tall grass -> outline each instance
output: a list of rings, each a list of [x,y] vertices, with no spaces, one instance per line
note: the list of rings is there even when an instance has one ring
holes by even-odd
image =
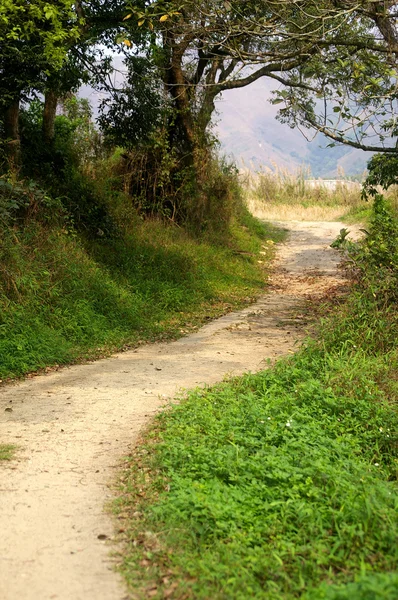
[[[267,169],[249,176],[249,188],[255,196],[265,202],[296,204],[306,203],[311,204],[321,203],[326,206],[333,206],[340,205],[355,206],[361,202],[361,187],[359,183],[347,180],[342,177],[336,180],[337,184],[331,189],[325,181],[312,179],[308,170],[302,168],[293,173],[285,169],[275,167],[274,170]]]
[[[255,173],[251,173],[246,176],[246,201],[249,207],[254,213],[270,219],[279,220],[297,219],[306,220],[326,220],[339,219],[342,215],[353,214],[368,206],[361,196],[361,185],[357,182],[349,181],[343,178],[333,186],[321,180],[311,180],[309,171],[300,169],[293,173],[275,166],[273,170],[268,169]]]
[[[367,223],[371,216],[371,203],[362,197],[362,190],[360,182],[348,180],[341,171],[335,186],[320,179],[312,180],[310,170],[302,168],[292,172],[274,165],[273,169],[266,169],[256,172],[247,172],[243,177],[246,203],[252,213],[259,217],[274,220],[338,220],[343,219],[349,223]],[[398,214],[398,186],[391,186],[384,194],[389,201],[394,211]]]

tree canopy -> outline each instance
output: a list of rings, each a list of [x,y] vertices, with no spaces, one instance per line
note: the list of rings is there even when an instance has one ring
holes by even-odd
[[[23,0],[3,0],[0,7],[0,73],[1,77],[0,92],[0,102],[3,107],[22,93],[26,94],[39,87],[41,78],[62,66],[69,48],[79,38],[82,21],[74,9],[74,3],[70,0],[61,0],[57,2],[48,2],[44,0],[35,0],[28,3]]]
[[[57,95],[75,87],[86,72],[102,71],[104,62],[97,59],[101,44],[119,48],[128,57],[129,75],[122,90],[115,90],[114,102],[101,120],[108,132],[114,127],[114,140],[120,132],[122,142],[137,143],[150,129],[142,126],[151,120],[150,104],[155,112],[166,106],[170,109],[166,121],[169,142],[187,155],[205,144],[206,132],[214,112],[216,97],[227,90],[243,87],[264,76],[275,82],[275,102],[280,105],[279,118],[293,127],[321,132],[330,138],[332,143],[345,143],[358,148],[396,153],[396,124],[398,35],[397,28],[398,1],[387,0],[253,0],[141,0],[137,2],[89,0],[47,2],[43,0],[29,2],[4,0],[0,9],[0,107],[5,124],[10,106],[35,91],[52,91],[53,98],[47,114],[53,115]],[[6,138],[18,135],[15,128],[6,128]],[[130,116],[130,123],[124,127],[123,116]]]
[[[397,2],[371,1],[331,1],[299,0],[293,2],[285,0],[228,0],[174,1],[154,0],[143,5],[128,5],[124,21],[133,31],[131,46],[135,43],[137,28],[146,32],[138,45],[139,52],[145,52],[157,66],[167,94],[176,110],[179,132],[191,148],[204,133],[213,115],[215,98],[224,91],[245,86],[262,77],[272,78],[277,89],[275,103],[281,103],[280,119],[292,125],[321,131],[335,142],[343,142],[360,148],[395,152],[395,144],[390,137],[395,135],[393,115],[396,101],[396,73],[397,41],[396,20]]]

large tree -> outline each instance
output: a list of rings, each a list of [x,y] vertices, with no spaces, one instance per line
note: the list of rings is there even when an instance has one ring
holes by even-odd
[[[54,134],[54,121],[59,97],[78,89],[82,82],[88,80],[90,76],[99,77],[106,69],[107,61],[103,59],[103,46],[116,46],[116,32],[123,27],[122,20],[126,10],[124,0],[59,0],[50,2],[45,0],[2,0],[0,7],[0,123],[3,127],[3,137],[6,142],[6,150],[11,164],[18,162],[20,141],[19,136],[19,113],[21,101],[28,101],[38,93],[44,96],[43,125],[44,142],[50,145]]]
[[[173,123],[175,140],[190,155],[202,141],[214,110],[214,99],[224,91],[245,86],[262,77],[272,78],[279,89],[278,101],[286,103],[280,116],[291,124],[313,127],[338,140],[362,144],[368,126],[375,127],[371,117],[385,111],[389,101],[394,102],[395,64],[397,40],[394,17],[397,3],[380,1],[256,0],[185,0],[157,0],[147,2],[145,8],[135,5],[129,7],[124,21],[149,32],[140,50],[148,52],[156,63],[166,90],[175,108]],[[340,128],[338,121],[330,116],[330,101],[334,117],[338,114],[343,118],[345,129]],[[362,134],[361,141],[357,143],[358,132]],[[386,117],[383,127],[390,125]],[[356,133],[351,133],[354,124]]]

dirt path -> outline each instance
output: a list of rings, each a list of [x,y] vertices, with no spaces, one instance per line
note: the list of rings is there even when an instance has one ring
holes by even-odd
[[[120,458],[128,452],[142,427],[162,405],[180,389],[218,381],[226,375],[259,370],[271,359],[292,351],[303,333],[303,323],[300,306],[305,295],[322,293],[341,281],[336,269],[338,255],[328,247],[341,228],[341,223],[292,223],[287,224],[291,232],[288,243],[282,246],[279,253],[279,265],[274,274],[270,293],[245,310],[231,314],[207,325],[196,333],[172,343],[150,345],[87,365],[77,366],[0,389],[1,442],[19,444],[17,460],[0,466],[0,597],[4,600],[119,600],[126,597],[124,585],[113,569],[109,545],[102,538],[113,536],[113,521],[102,509],[110,495],[108,485],[114,477]]]

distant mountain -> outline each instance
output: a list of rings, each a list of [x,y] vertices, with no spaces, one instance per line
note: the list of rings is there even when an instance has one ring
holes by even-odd
[[[362,174],[372,154],[341,145],[333,148],[325,148],[329,142],[322,134],[309,142],[299,130],[280,123],[275,119],[279,107],[270,104],[271,90],[275,88],[275,84],[264,78],[246,87],[225,92],[217,104],[218,117],[215,132],[221,143],[222,152],[234,158],[238,165],[255,170],[266,167],[273,169],[280,168],[294,171],[303,166],[310,167],[313,177],[336,177],[341,170],[347,175]]]

